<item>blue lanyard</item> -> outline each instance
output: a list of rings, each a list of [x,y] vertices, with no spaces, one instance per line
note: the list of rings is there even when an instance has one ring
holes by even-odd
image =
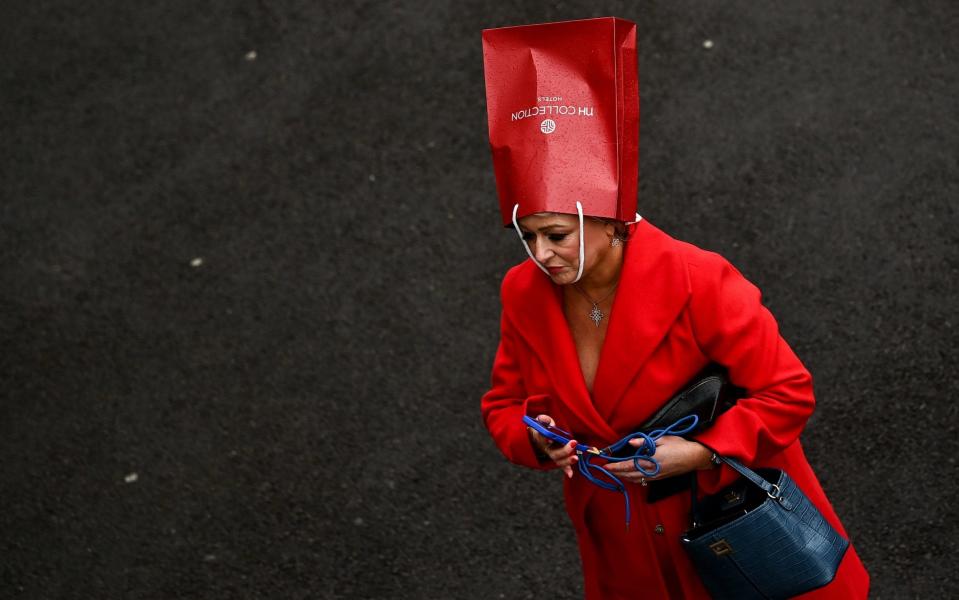
[[[632,460],[637,471],[648,477],[653,477],[659,473],[661,468],[660,464],[654,457],[656,449],[656,440],[667,435],[681,435],[691,432],[700,421],[697,415],[691,414],[677,420],[666,428],[652,430],[648,433],[636,432],[628,435],[611,445],[601,450],[586,445],[578,446],[575,451],[579,458],[578,464],[579,472],[590,482],[602,488],[624,494],[626,514],[625,522],[628,530],[630,519],[630,499],[624,483],[602,466],[591,462],[594,457],[604,459],[607,463],[616,463]],[[631,456],[612,456],[628,445],[631,439],[643,438],[644,442]],[[653,469],[646,469],[640,463],[641,459],[653,464]],[[609,481],[598,478],[599,476],[606,477]]]

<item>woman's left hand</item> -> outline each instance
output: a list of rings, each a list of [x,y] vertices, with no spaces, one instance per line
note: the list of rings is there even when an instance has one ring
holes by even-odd
[[[654,456],[660,465],[660,471],[655,477],[646,476],[636,470],[633,460],[606,463],[604,468],[623,481],[640,484],[643,480],[650,481],[681,475],[694,470],[710,468],[711,464],[710,460],[712,453],[709,449],[697,442],[691,441],[678,436],[664,436],[656,441],[656,449]],[[637,438],[630,441],[631,445],[638,450],[644,443],[643,438]],[[653,470],[654,466],[651,462],[641,459],[640,463],[646,470]]]

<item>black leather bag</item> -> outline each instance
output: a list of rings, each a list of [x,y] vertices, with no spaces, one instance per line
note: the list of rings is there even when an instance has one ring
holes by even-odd
[[[729,383],[727,369],[718,363],[711,363],[699,372],[653,415],[636,429],[645,433],[666,427],[683,417],[694,413],[699,419],[696,429],[684,435],[691,436],[710,427],[718,416],[733,406],[738,398],[743,397],[745,390]],[[651,503],[683,491],[690,489],[694,473],[648,482],[647,502]]]
[[[695,413],[699,418],[698,426],[688,435],[704,430],[710,426],[718,416],[733,406],[735,402],[745,392],[741,388],[737,388],[729,383],[727,369],[718,363],[711,363],[698,373],[651,417],[637,429],[646,432],[667,426],[685,416]]]

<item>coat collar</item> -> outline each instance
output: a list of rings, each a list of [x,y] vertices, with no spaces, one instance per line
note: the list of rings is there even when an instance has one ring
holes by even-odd
[[[631,228],[619,284],[594,381],[592,398],[587,390],[571,333],[562,308],[562,291],[528,259],[515,270],[514,280],[504,298],[504,309],[513,325],[542,362],[550,377],[559,400],[592,431],[584,432],[602,438],[604,443],[614,441],[620,435],[609,426],[610,417],[632,380],[647,361],[687,302],[691,290],[686,265],[674,239],[643,219]]]

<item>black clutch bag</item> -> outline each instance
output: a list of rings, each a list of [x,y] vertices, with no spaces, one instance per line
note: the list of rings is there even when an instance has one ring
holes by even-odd
[[[645,433],[667,427],[681,418],[691,414],[696,414],[700,418],[696,428],[684,435],[691,436],[710,427],[718,416],[733,406],[737,399],[744,396],[745,390],[729,383],[727,369],[718,363],[711,363],[698,373],[653,415],[636,429]],[[683,491],[690,489],[695,472],[682,475],[648,482],[647,502],[651,503]]]

